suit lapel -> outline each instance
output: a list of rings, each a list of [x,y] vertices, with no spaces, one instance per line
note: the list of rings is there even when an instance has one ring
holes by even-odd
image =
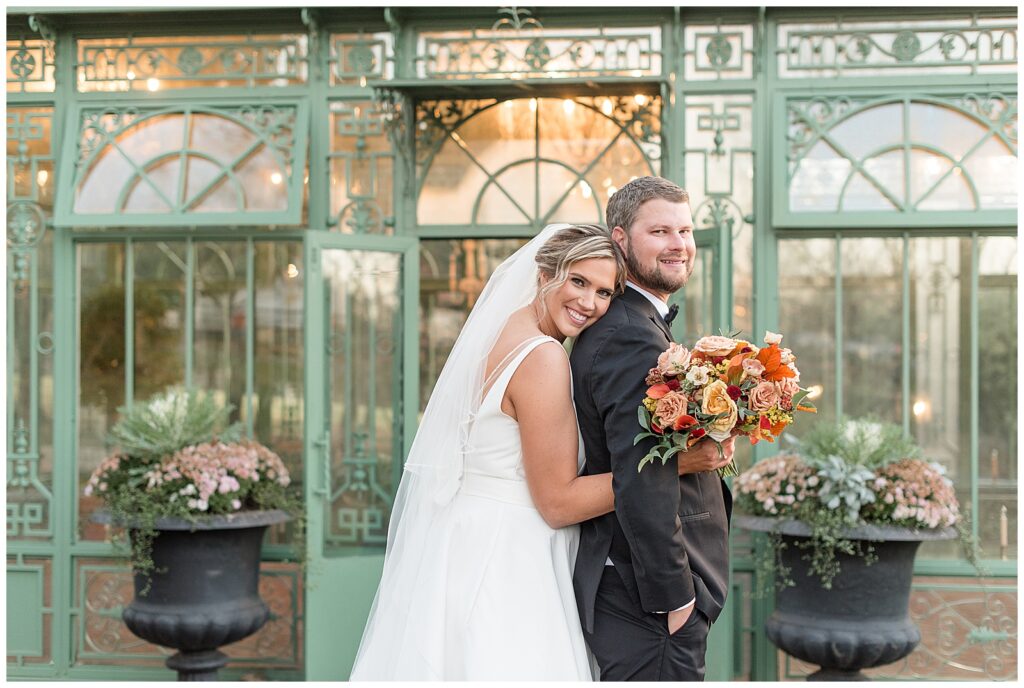
[[[670,328],[656,308],[646,297],[630,287],[626,287],[625,292],[617,298],[623,300],[627,307],[642,314],[651,320],[655,327],[662,331],[670,342],[674,341]]]

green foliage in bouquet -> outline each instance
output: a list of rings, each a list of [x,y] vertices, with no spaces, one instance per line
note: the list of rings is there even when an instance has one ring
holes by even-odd
[[[130,561],[135,572],[149,576],[155,571],[151,555],[158,520],[165,518],[182,518],[197,524],[201,519],[253,510],[282,510],[291,514],[297,527],[296,546],[303,548],[304,512],[299,495],[294,492],[287,468],[278,455],[258,442],[242,438],[241,424],[227,425],[232,406],[220,406],[210,393],[172,387],[144,402],[120,409],[121,417],[110,431],[110,438],[120,449],[103,460],[90,477],[83,491],[86,496],[95,494],[106,504],[111,522],[132,530]]]
[[[977,548],[963,524],[953,484],[945,475],[944,466],[920,459],[920,447],[897,426],[868,419],[842,419],[835,423],[816,426],[797,446],[797,451],[765,459],[739,475],[733,485],[738,509],[750,515],[800,521],[810,528],[810,536],[798,544],[807,550],[804,557],[827,590],[840,569],[838,553],[864,557],[870,564],[875,557],[870,543],[843,536],[848,529],[868,525],[882,525],[921,529],[957,528],[968,559],[977,566]],[[793,584],[778,555],[785,546],[779,533],[771,532],[765,560],[758,563],[759,573],[774,573],[779,586]]]

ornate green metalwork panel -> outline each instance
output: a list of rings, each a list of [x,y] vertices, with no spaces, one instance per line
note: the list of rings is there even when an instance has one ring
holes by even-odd
[[[7,536],[9,541],[51,541],[54,533],[52,515],[53,486],[52,425],[52,395],[43,395],[44,385],[52,390],[52,355],[54,347],[52,328],[52,236],[49,228],[55,187],[52,141],[53,109],[49,107],[10,107],[7,112],[7,402]]]
[[[1015,74],[1018,56],[1016,19],[1005,16],[981,16],[949,8],[942,18],[910,19],[901,21],[840,17],[827,21],[803,21],[787,22],[779,24],[778,72],[781,78],[926,74]]]
[[[14,40],[9,37],[6,44],[7,52],[7,91],[26,93],[54,92],[54,71],[55,61],[53,40],[22,37]]]
[[[393,234],[395,227],[394,205],[395,192],[394,177],[395,155],[386,131],[387,115],[378,104],[371,101],[353,100],[331,102],[331,151],[328,155],[330,171],[331,209],[328,225],[343,233],[364,234]]]
[[[661,98],[638,93],[632,96],[455,100],[426,100],[416,104],[417,222],[420,227],[435,225],[470,227],[497,225],[524,227],[528,236],[552,221],[600,221],[606,201],[618,186],[633,177],[658,173],[661,150]]]
[[[116,37],[97,39],[81,39],[77,41],[76,85],[79,91],[161,91],[169,88],[245,86],[284,86],[306,82],[306,36],[300,34],[258,35],[249,34],[208,37]]]
[[[1018,202],[1015,174],[1017,163],[1017,98],[1011,93],[971,93],[956,97],[900,96],[869,98],[841,96],[786,99],[786,146],[788,167],[785,182],[786,202],[775,210],[779,223],[801,222],[801,215],[813,214],[814,222],[820,222],[824,213],[872,213],[883,216],[932,215],[931,222],[942,221],[934,215],[951,211],[966,212],[1012,210]]]
[[[301,218],[308,121],[308,103],[264,100],[255,105],[171,104],[160,106],[143,103],[103,107],[81,107],[74,119],[76,135],[67,137],[64,154],[75,163],[63,167],[61,184],[70,191],[61,197],[56,215],[59,224],[123,226],[156,225],[207,225],[273,223],[298,224]]]
[[[429,79],[503,79],[507,78],[613,76],[652,77],[662,73],[661,37],[659,28],[583,28],[548,30],[526,9],[504,8],[498,11],[503,15],[488,29],[425,31],[419,35],[416,60],[418,76]]]
[[[394,36],[386,31],[370,34],[359,33],[351,34],[332,34],[330,38],[330,54],[329,58],[331,85],[357,85],[365,87],[369,79],[391,79],[394,75]]]
[[[754,42],[755,28],[752,23],[732,24],[720,19],[713,24],[687,23],[683,29],[683,43],[680,54],[684,67],[684,82],[688,84],[701,81],[748,80],[754,77],[754,63],[758,56]]]
[[[326,360],[324,400],[329,416],[326,421],[325,435],[329,457],[323,468],[325,506],[324,547],[332,554],[347,546],[383,547],[386,541],[391,506],[401,469],[404,445],[398,420],[403,406],[403,364],[404,312],[400,297],[403,291],[403,254],[392,252],[326,249],[321,252],[325,325],[329,327],[325,343]]]

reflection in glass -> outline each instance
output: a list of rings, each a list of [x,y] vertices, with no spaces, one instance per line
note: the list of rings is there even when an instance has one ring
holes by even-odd
[[[837,417],[834,402],[836,398],[835,335],[835,292],[836,286],[835,239],[809,239],[805,240],[784,240],[779,242],[779,330],[784,336],[783,344],[791,348],[797,357],[801,386],[813,390],[813,401],[819,411],[810,421],[796,422],[787,432],[799,437],[816,422],[827,422]]]
[[[253,326],[253,395],[250,403],[243,403],[241,417],[256,439],[271,448],[281,456],[295,483],[301,482],[303,474],[302,443],[304,422],[303,383],[303,288],[304,274],[301,243],[292,241],[253,242],[254,321]],[[294,530],[295,523],[270,528],[270,542],[288,542]]]
[[[329,478],[324,543],[330,549],[352,545],[383,546],[386,542],[390,509],[402,466],[402,436],[398,419],[401,400],[402,368],[401,254],[394,253],[324,249],[322,261],[327,317],[327,405],[330,440]]]
[[[417,174],[422,183],[417,203],[417,220],[420,225],[512,225],[541,227],[555,221],[580,222],[601,221],[606,200],[616,189],[635,177],[658,174],[660,150],[660,98],[638,94],[626,97],[528,98],[504,100],[423,101],[417,105]]]
[[[232,422],[239,420],[245,403],[246,382],[244,361],[246,356],[247,305],[246,282],[246,243],[241,241],[193,242],[195,281],[193,364],[193,383],[196,387],[211,391],[220,402],[234,406],[231,416]]]
[[[77,443],[77,489],[80,531],[85,540],[104,540],[104,527],[89,522],[88,517],[99,505],[98,497],[82,497],[81,491],[93,469],[98,465],[111,449],[106,442],[107,432],[117,418],[116,409],[125,402],[125,246],[119,243],[93,244],[85,243],[78,247],[78,330],[79,390],[76,417],[78,434]]]
[[[420,246],[420,412],[424,409],[434,385],[475,301],[487,280],[500,263],[526,243],[527,239],[468,239],[464,240],[422,240]]]
[[[1018,292],[1017,265],[1018,238],[1011,237],[987,237],[979,240],[978,314],[979,318],[979,416],[978,475],[979,497],[978,517],[980,542],[988,557],[1015,560],[1017,556],[1019,451],[1018,444],[1019,411],[1017,402],[1018,368],[1015,364],[1018,348]],[[1000,524],[1005,517],[1005,528]]]
[[[76,181],[74,212],[83,214],[224,212],[239,211],[279,211],[287,208],[291,173],[286,131],[294,125],[294,109],[269,107],[257,114],[238,112],[220,114],[187,112],[137,115],[128,112],[87,116],[80,132],[83,164]],[[98,130],[111,137],[97,142]]]
[[[907,100],[878,104],[866,104],[847,112],[843,103],[790,102],[790,138],[793,161],[789,182],[789,206],[794,212],[853,210],[896,210],[901,212],[1014,208],[1017,204],[1015,135],[1016,117],[1000,97],[981,104],[976,97],[970,96],[944,104]]]
[[[898,239],[855,239],[843,238],[842,243],[842,308],[843,414],[855,417],[873,415],[888,422],[900,423],[902,418],[902,357],[901,353],[902,311],[902,241]],[[801,354],[801,372],[804,358]]]
[[[186,247],[184,242],[135,242],[133,246],[135,257],[133,289],[134,337],[133,400],[143,401],[167,387],[184,379],[185,319],[185,293]]]

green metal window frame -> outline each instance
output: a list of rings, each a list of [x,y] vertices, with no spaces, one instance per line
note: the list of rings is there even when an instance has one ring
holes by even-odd
[[[116,106],[78,102],[69,114],[60,159],[66,163],[59,166],[58,184],[65,192],[58,195],[54,217],[54,225],[73,227],[158,227],[248,225],[298,225],[302,221],[303,191],[309,135],[309,101],[305,98],[262,98],[256,104],[252,100],[204,98],[200,101],[166,100],[119,100]],[[141,116],[130,127],[150,117],[179,114],[189,116],[195,114],[220,116],[232,119],[231,112],[250,108],[254,111],[278,107],[295,109],[289,160],[281,160],[282,168],[290,167],[290,176],[286,181],[287,207],[281,211],[191,212],[176,207],[180,202],[166,201],[172,210],[168,212],[120,212],[97,214],[75,212],[74,207],[78,184],[81,180],[80,165],[85,157],[103,150],[107,140],[90,152],[83,150],[81,139],[87,116],[111,113],[137,113]],[[183,159],[192,151],[183,148],[175,152]],[[270,148],[269,138],[261,138],[256,142]],[[146,172],[132,163],[140,177]],[[179,172],[179,180],[184,178],[184,167]],[[215,178],[218,183],[226,172]],[[183,127],[187,136],[190,128]]]
[[[787,157],[780,153],[789,149],[787,134],[787,110],[789,101],[810,101],[816,98],[848,95],[849,89],[826,92],[819,90],[789,89],[774,94],[772,101],[772,122],[776,125],[772,135],[772,149],[780,152],[772,157],[772,221],[776,228],[815,228],[840,226],[846,229],[867,229],[885,227],[941,228],[984,227],[998,228],[1017,225],[1017,209],[982,209],[970,211],[948,211],[910,210],[906,211],[866,210],[861,211],[841,210],[825,212],[795,212],[789,208],[789,186],[790,176]],[[872,105],[904,103],[904,111],[909,103],[923,103],[950,107],[951,103],[946,98],[971,96],[972,90],[952,88],[927,88],[911,90],[876,89],[855,94],[859,98],[864,98]],[[1016,101],[1016,87],[1000,91],[993,87],[991,92],[996,95],[1010,95]],[[910,173],[908,164],[904,170],[907,187]],[[909,147],[910,141],[904,140],[904,146]],[[1016,118],[1016,107],[1011,110]]]

